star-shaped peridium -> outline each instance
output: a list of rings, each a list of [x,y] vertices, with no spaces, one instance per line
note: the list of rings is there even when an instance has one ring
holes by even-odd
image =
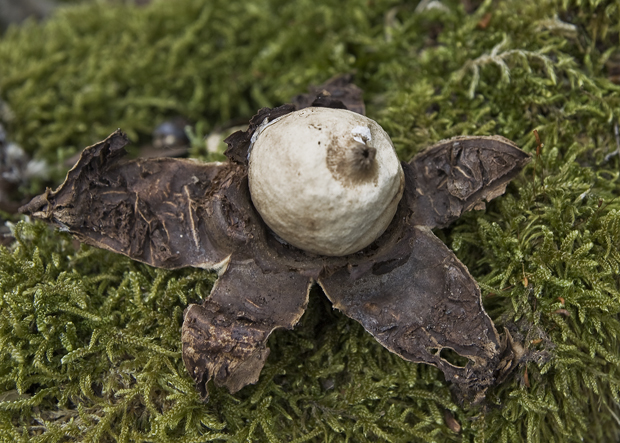
[[[354,86],[334,83],[313,90],[315,101],[303,96],[296,98],[296,104],[261,110],[251,121],[248,131],[235,133],[228,140],[228,163],[203,163],[193,160],[172,158],[123,160],[127,138],[119,129],[105,140],[85,149],[63,184],[55,192],[48,189],[21,210],[60,226],[84,243],[117,252],[153,266],[170,269],[190,266],[218,271],[219,277],[209,297],[200,304],[192,304],[185,310],[182,330],[183,360],[203,398],[208,398],[207,385],[210,379],[234,392],[257,381],[269,353],[266,343],[272,330],[293,327],[303,315],[311,286],[318,283],[335,307],[360,324],[384,346],[406,360],[436,365],[470,402],[479,400],[510,363],[500,355],[507,350],[482,305],[480,290],[465,266],[430,230],[447,226],[468,210],[485,208],[483,203],[503,193],[507,184],[529,160],[529,156],[504,137],[456,137],[431,146],[402,165],[406,183],[403,197],[388,230],[376,241],[358,253],[340,257],[314,255],[288,245],[271,232],[252,205],[247,180],[247,151],[253,131],[261,124],[304,106],[346,107],[362,114],[365,110]],[[464,366],[453,365],[440,355],[447,348],[468,359]]]

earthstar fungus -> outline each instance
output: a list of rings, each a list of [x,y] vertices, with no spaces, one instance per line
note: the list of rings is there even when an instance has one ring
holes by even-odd
[[[194,160],[169,158],[124,160],[127,137],[119,130],[104,140],[85,149],[76,165],[70,170],[64,183],[56,191],[48,190],[20,209],[70,232],[82,242],[122,254],[153,266],[172,269],[188,266],[217,270],[220,275],[209,297],[200,304],[192,304],[185,310],[182,331],[183,361],[203,398],[208,398],[207,385],[209,379],[233,393],[257,380],[269,353],[266,342],[274,328],[292,328],[304,314],[311,285],[318,283],[336,308],[358,322],[386,348],[409,361],[438,366],[464,399],[474,402],[480,401],[489,387],[504,376],[502,368],[512,367],[509,337],[501,338],[482,306],[480,290],[466,268],[430,229],[447,226],[467,210],[484,208],[484,202],[503,194],[507,185],[529,160],[529,156],[504,137],[458,137],[437,143],[402,164],[404,188],[388,227],[376,240],[359,251],[337,256],[320,255],[294,247],[272,232],[253,205],[248,183],[248,160],[252,137],[260,126],[304,108],[311,113],[322,107],[365,112],[360,90],[341,77],[294,99],[295,104],[263,109],[251,119],[248,131],[239,131],[228,138],[227,163],[202,163]],[[449,363],[441,354],[447,348],[468,359],[463,367]]]

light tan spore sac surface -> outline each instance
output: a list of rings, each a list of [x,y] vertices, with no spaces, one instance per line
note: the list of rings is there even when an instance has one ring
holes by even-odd
[[[389,136],[375,121],[354,112],[338,109],[312,107],[288,114],[259,128],[251,147],[249,163],[249,184],[252,201],[265,222],[279,237],[294,246],[312,253],[331,256],[340,256],[357,252],[370,244],[384,232],[393,218],[404,189],[404,174]]]

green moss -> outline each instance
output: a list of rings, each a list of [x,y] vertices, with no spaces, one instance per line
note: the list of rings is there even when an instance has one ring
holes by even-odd
[[[536,154],[535,128],[544,143],[534,161],[485,212],[468,213],[451,228],[438,232],[470,269],[483,289],[485,306],[500,329],[506,327],[533,352],[505,383],[490,392],[486,406],[455,405],[440,372],[429,366],[407,363],[379,346],[358,324],[333,311],[320,292],[313,293],[310,308],[294,331],[277,331],[269,341],[272,352],[259,382],[233,396],[213,386],[211,402],[201,404],[180,359],[180,316],[187,303],[206,297],[216,276],[200,270],[160,271],[103,251],[83,247],[75,251],[69,238],[37,224],[20,223],[16,228],[16,244],[0,251],[0,440],[10,441],[361,441],[512,442],[617,441],[620,429],[620,242],[619,155],[608,157],[619,146],[614,133],[620,112],[620,87],[609,80],[620,52],[620,1],[488,0],[470,15],[457,0],[441,2],[445,7],[416,12],[416,5],[395,1],[300,1],[255,0],[248,2],[182,0],[141,7],[101,3],[69,8],[45,24],[10,30],[0,41],[0,96],[13,111],[8,127],[15,139],[32,153],[56,162],[122,126],[136,140],[145,139],[158,121],[178,113],[200,122],[200,133],[231,119],[248,117],[260,106],[275,105],[336,73],[355,71],[368,103],[368,113],[388,130],[403,160],[441,138],[463,134],[502,134]],[[449,414],[463,427],[458,435],[449,429]]]

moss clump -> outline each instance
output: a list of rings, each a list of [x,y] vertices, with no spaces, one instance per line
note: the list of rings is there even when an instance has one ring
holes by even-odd
[[[613,83],[620,51],[619,28],[620,1],[570,0],[525,0],[485,1],[469,14],[458,1],[424,2],[429,8],[398,1],[294,2],[254,0],[250,3],[186,0],[154,3],[147,7],[98,3],[67,9],[45,24],[10,30],[0,41],[0,96],[11,107],[10,134],[32,153],[51,160],[59,160],[121,127],[138,139],[146,137],[158,121],[178,112],[200,123],[205,130],[229,119],[249,116],[260,106],[277,104],[336,73],[356,71],[358,84],[365,89],[369,112],[391,135],[404,160],[426,145],[451,135],[497,133],[512,139],[534,154],[535,160],[485,212],[470,213],[441,234],[481,284],[489,314],[533,352],[511,378],[489,393],[487,404],[477,408],[455,404],[438,370],[405,362],[380,347],[359,325],[333,311],[318,292],[296,330],[276,332],[269,341],[272,352],[259,382],[234,396],[214,387],[211,402],[201,405],[180,359],[180,315],[188,302],[208,296],[215,275],[198,270],[160,271],[105,252],[83,247],[76,251],[66,236],[26,222],[16,226],[16,244],[0,251],[0,438],[9,441],[438,441],[512,442],[617,441],[620,429],[620,321],[620,181],[617,131],[620,106],[620,87]],[[544,144],[538,149],[532,130],[536,128]]]

